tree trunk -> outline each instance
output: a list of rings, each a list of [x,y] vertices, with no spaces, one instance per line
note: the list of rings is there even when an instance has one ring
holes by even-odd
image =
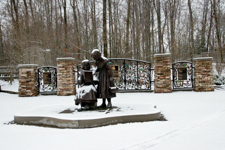
[[[108,57],[107,46],[107,12],[106,5],[107,7],[106,1],[108,0],[103,0],[103,46],[104,56],[107,57]]]
[[[193,18],[193,14],[191,6],[191,2],[192,1],[188,0],[189,13],[190,17],[190,43],[191,47],[190,45],[190,51],[191,61],[193,62],[194,47],[194,36],[193,38],[194,34],[194,29]]]
[[[125,50],[126,48],[125,53],[125,54],[129,54],[127,55],[128,59],[130,56],[129,52],[130,54],[129,47],[129,32],[130,18],[130,0],[128,0],[128,6],[127,17],[126,24],[127,22],[126,27],[126,43]]]
[[[96,1],[97,0],[93,0],[92,7],[92,18],[93,32],[93,38],[94,36],[93,43],[93,48],[97,48],[98,47],[97,38],[97,32],[96,17],[96,9],[95,11],[96,3],[95,5]]]
[[[219,18],[220,20],[219,15],[219,10],[217,10],[217,7],[219,4],[218,5],[219,1],[218,2],[217,4],[216,0],[213,0],[214,5],[213,3],[214,16],[216,31],[216,35],[218,43],[220,55],[220,63],[223,63],[223,58],[222,49],[221,40],[220,25]]]
[[[0,21],[0,65],[4,66],[6,64],[2,63],[4,62],[4,56],[3,47],[3,43],[2,38],[3,40],[2,36],[3,37],[2,33],[2,29],[1,28],[2,28],[1,23],[1,19]]]
[[[201,37],[201,41],[200,50],[204,52],[206,51],[205,44],[205,40],[206,26],[207,21],[208,7],[209,0],[204,0],[203,16],[202,24]]]
[[[32,0],[29,0],[30,10],[31,10],[32,22],[36,21],[35,20],[34,13],[32,5]]]
[[[110,53],[109,57],[112,58],[112,50],[113,52],[112,47],[112,43],[113,45],[112,40],[112,35],[113,31],[112,26],[113,28],[112,23],[112,11],[111,4],[111,0],[108,0],[109,14],[109,48],[110,52],[109,55]]]
[[[88,26],[88,6],[87,2],[89,1],[84,0],[84,7],[83,5],[84,9],[84,16],[85,28],[84,37],[84,41],[85,43],[84,48],[86,52],[86,59],[89,59],[90,55],[89,49],[90,51],[89,46],[89,41]]]
[[[211,7],[210,20],[210,24],[207,38],[207,46],[206,49],[208,53],[209,51],[210,39],[212,27],[212,22],[213,24],[212,20],[213,22],[213,5],[211,0]]]
[[[16,4],[15,0],[11,0],[11,1],[13,5],[14,10],[16,18],[15,21],[15,27],[17,34],[18,37],[19,35],[19,20],[18,7],[17,2]]]
[[[70,1],[71,6],[73,11],[74,27],[75,37],[74,36],[75,40],[75,48],[77,49],[76,53],[77,51],[77,59],[80,59],[80,48],[79,50],[80,46],[80,40],[79,35],[80,37],[78,26],[78,22],[76,9],[78,9],[76,3],[75,5],[75,0],[72,0],[72,2]]]
[[[132,30],[133,34],[132,36],[133,40],[133,53],[134,53],[132,57],[135,59],[136,49],[136,38],[135,34],[136,36],[135,29],[136,24],[135,17],[135,10],[134,12],[135,8],[135,0],[133,0],[132,5],[133,9],[132,14],[132,20],[133,24],[132,28],[133,32]]]
[[[29,35],[29,20],[28,9],[26,0],[22,0],[24,1],[25,11],[26,12],[25,15],[25,22],[27,31],[27,35]]]
[[[172,61],[173,63],[176,59],[176,55],[175,44],[176,46],[175,39],[175,20],[176,16],[175,18],[176,9],[175,6],[176,8],[176,0],[172,0],[171,2],[170,0],[170,24],[171,40],[171,49],[172,57]]]
[[[119,44],[118,40],[119,42],[118,37],[118,5],[116,1],[117,0],[114,0],[113,4],[114,8],[113,6],[114,10],[114,14],[113,12],[114,16],[114,20],[113,23],[114,21],[114,25],[113,40],[114,44],[113,57],[117,58],[118,56],[118,42]]]
[[[65,42],[64,40],[65,44],[65,47],[64,47],[67,52],[68,46],[68,40],[67,27],[67,13],[66,4],[66,0],[63,1],[64,16],[64,30]]]
[[[156,11],[157,17],[158,31],[158,40],[159,44],[158,42],[159,47],[159,51],[157,52],[161,53],[162,51],[162,42],[161,38],[162,40],[161,35],[162,37],[161,30],[161,4],[160,0],[156,0],[156,1],[157,2],[153,1],[154,2],[154,6]]]

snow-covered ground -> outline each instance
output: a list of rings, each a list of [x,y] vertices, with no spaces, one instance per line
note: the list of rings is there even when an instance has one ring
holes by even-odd
[[[16,78],[12,83],[12,84],[11,86],[10,82],[5,81],[1,80],[0,81],[0,85],[2,90],[10,91],[17,92],[18,92],[19,82]]]
[[[117,149],[134,150],[147,149],[156,150],[191,150],[195,149],[200,150],[224,150],[225,146],[225,89],[222,88],[213,92],[198,92],[191,91],[167,93],[163,94],[147,93],[118,93],[116,98],[113,99],[113,105],[119,107],[120,104],[127,103],[132,105],[136,103],[147,105],[156,105],[158,109],[160,109],[168,121],[159,121],[139,123],[132,123],[113,125],[95,128],[83,129],[62,129],[31,126],[11,124],[7,125],[8,122],[12,121],[15,114],[28,110],[35,107],[51,105],[69,105],[74,106],[74,96],[46,96],[30,97],[24,98],[14,94],[0,93],[0,149],[7,150],[29,150],[70,149],[75,149],[84,150],[88,149],[97,150],[113,150]],[[14,84],[13,86],[5,85],[9,90],[18,88],[18,84]],[[101,101],[100,99],[97,105],[100,105]]]

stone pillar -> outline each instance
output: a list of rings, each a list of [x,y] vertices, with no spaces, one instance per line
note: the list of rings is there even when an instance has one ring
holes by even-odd
[[[195,80],[194,81],[194,91],[198,92],[207,91],[214,91],[214,84],[213,77],[212,62],[213,58],[211,57],[204,57],[200,58],[194,58],[194,67],[195,65],[194,76]]]
[[[69,58],[57,58],[57,95],[60,96],[71,95],[75,95],[76,91],[75,86],[75,72],[74,74],[75,59],[71,57],[67,57]]]
[[[170,93],[172,92],[171,81],[171,68],[170,57],[170,53],[166,53],[168,54],[155,54],[154,57],[154,62],[155,66],[154,73],[154,92],[157,93]]]
[[[37,73],[36,75],[38,65],[34,64],[20,64],[18,65],[19,73],[19,97],[27,97],[40,95],[39,94],[38,80]]]

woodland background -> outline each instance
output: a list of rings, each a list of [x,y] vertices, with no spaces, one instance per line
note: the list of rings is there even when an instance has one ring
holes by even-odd
[[[39,64],[39,66],[46,65],[56,66],[56,58],[63,57],[74,57],[77,65],[84,59],[88,59],[93,60],[90,56],[91,51],[97,48],[101,50],[105,57],[110,58],[128,58],[154,62],[154,54],[159,53],[171,53],[172,62],[183,60],[193,61],[193,58],[201,56],[209,56],[214,57],[214,61],[220,66],[224,63],[225,39],[225,2],[220,0],[0,0],[0,66],[8,66],[15,67],[19,64],[24,63]]]

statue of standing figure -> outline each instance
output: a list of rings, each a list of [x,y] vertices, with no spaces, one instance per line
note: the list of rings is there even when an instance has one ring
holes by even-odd
[[[96,72],[99,72],[99,80],[97,88],[97,98],[102,98],[102,104],[98,107],[103,108],[112,108],[112,105],[111,98],[116,97],[115,89],[113,79],[113,71],[111,67],[107,58],[101,56],[101,54],[99,50],[98,49],[94,49],[91,54],[91,56],[95,61],[96,66],[97,68]],[[106,98],[108,102],[107,106],[106,104]]]

